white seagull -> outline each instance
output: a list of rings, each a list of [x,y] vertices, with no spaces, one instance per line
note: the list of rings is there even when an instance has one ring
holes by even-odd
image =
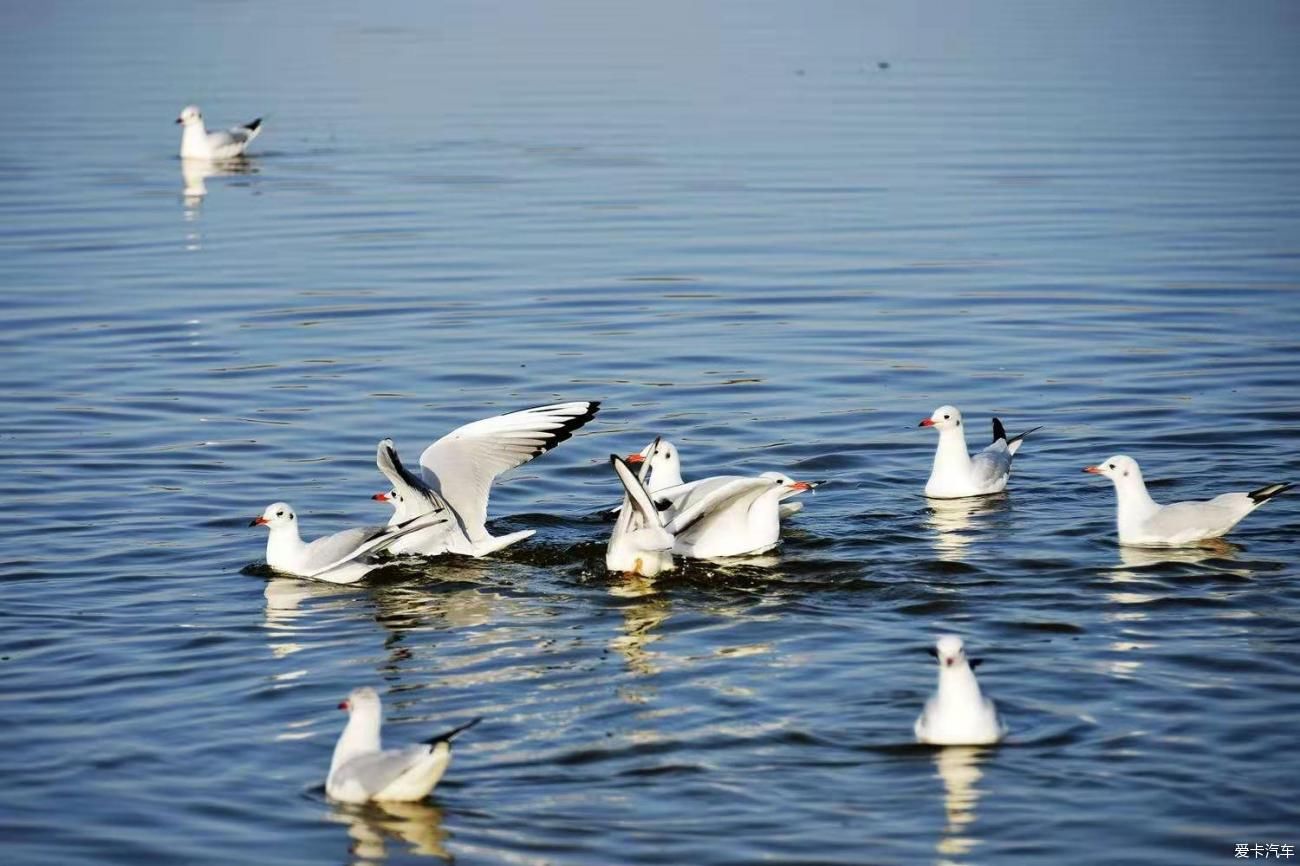
[[[206,130],[200,110],[195,104],[184,107],[175,123],[183,126],[180,155],[184,159],[194,159],[214,161],[236,159],[243,156],[249,144],[257,137],[261,130],[262,118],[257,118],[249,123],[220,131],[210,132]]]
[[[403,535],[445,522],[448,518],[436,515],[425,515],[404,523],[386,526],[353,528],[307,542],[300,539],[297,517],[291,505],[277,501],[267,507],[262,514],[250,521],[250,526],[265,525],[269,530],[266,551],[267,564],[273,569],[295,576],[345,584],[357,581],[379,565],[364,559],[368,554],[382,550]]]
[[[673,536],[666,530],[661,516],[644,482],[647,467],[643,465],[639,476],[619,455],[610,455],[611,463],[624,489],[624,497],[606,550],[606,568],[611,571],[653,577],[674,567],[672,552]]]
[[[937,745],[979,745],[997,743],[1006,733],[1006,727],[999,718],[993,701],[982,694],[973,670],[982,661],[978,659],[967,661],[961,638],[945,634],[929,652],[938,659],[938,690],[928,701],[914,725],[914,733],[918,742]]]
[[[481,722],[478,718],[415,745],[400,749],[383,750],[381,743],[382,708],[379,696],[372,687],[354,689],[338,707],[349,711],[349,719],[335,747],[326,784],[326,794],[336,801],[357,804],[373,801],[415,801],[426,797],[441,779],[450,761],[451,753],[450,742],[457,734]]]
[[[377,463],[394,487],[387,492],[374,495],[373,499],[390,502],[396,508],[389,524],[401,523],[439,508],[447,508],[454,519],[448,532],[421,533],[390,548],[394,552],[406,552],[432,556],[447,552],[482,557],[533,535],[536,530],[525,530],[498,537],[491,535],[485,526],[491,486],[498,475],[527,462],[559,445],[594,417],[599,410],[599,401],[581,401],[537,407],[479,420],[460,427],[429,445],[420,457],[422,478],[404,470],[390,439],[380,443]]]
[[[938,408],[929,418],[922,420],[918,426],[935,428],[940,433],[931,475],[925,487],[925,496],[938,499],[947,499],[996,494],[1005,490],[1010,475],[1012,460],[1026,436],[1041,428],[1036,427],[1009,439],[999,419],[993,418],[993,442],[973,457],[968,454],[961,412],[953,406],[945,405]]]
[[[720,478],[733,478],[737,476],[714,476],[688,483],[683,481],[679,450],[670,442],[659,437],[639,452],[626,457],[627,462],[633,464],[650,463],[650,473],[646,483],[647,489],[659,499],[661,492],[674,501],[688,493],[697,485]],[[789,517],[803,509],[803,503],[783,501],[780,506],[780,518]],[[819,482],[807,482],[808,486],[795,489],[787,489],[781,499],[786,499],[818,486]]]
[[[1292,487],[1293,483],[1273,483],[1249,492],[1226,493],[1209,500],[1180,502],[1164,505],[1156,503],[1148,493],[1138,463],[1130,457],[1117,455],[1098,465],[1084,468],[1083,472],[1107,476],[1113,481],[1117,497],[1117,521],[1119,541],[1122,545],[1147,546],[1181,545],[1221,537],[1256,508]]]

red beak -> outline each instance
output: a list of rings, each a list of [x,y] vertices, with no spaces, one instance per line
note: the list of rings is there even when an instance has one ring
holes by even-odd
[[[268,523],[267,519],[263,516],[259,516],[250,521],[249,526],[264,525]]]
[[[945,660],[945,666],[952,666],[955,661],[955,657],[951,657],[946,659]]]
[[[384,502],[388,501],[389,498],[387,494],[382,492],[374,494],[371,498],[374,500]]]
[[[1096,474],[1103,474],[1101,468],[1097,466],[1089,466],[1082,469],[1083,473]]]
[[[917,425],[920,427],[929,427],[934,426],[934,422],[931,418],[926,418]]]
[[[645,461],[645,457],[638,453],[629,455],[624,459],[631,464],[638,464]]]
[[[808,482],[798,481],[791,485],[791,489],[794,490],[805,491],[813,489],[813,485]]]
[[[338,704],[338,709],[343,710],[349,710],[349,703],[346,699]]]

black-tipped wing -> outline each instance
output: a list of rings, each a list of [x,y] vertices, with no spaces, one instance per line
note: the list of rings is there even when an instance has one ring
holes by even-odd
[[[497,476],[551,450],[592,419],[599,410],[599,403],[583,401],[537,407],[473,422],[460,427],[428,446],[419,458],[424,478],[455,511],[471,541],[479,541],[488,537],[485,525],[491,485]]]
[[[441,512],[447,507],[443,498],[421,478],[407,470],[402,463],[391,439],[384,439],[377,445],[376,463],[381,472],[386,476],[406,506],[406,515],[415,516],[432,512]]]
[[[1271,499],[1293,487],[1295,483],[1274,483],[1249,492],[1247,495],[1252,501],[1261,504]]]
[[[402,523],[381,527],[365,527],[348,530],[318,539],[309,544],[307,552],[311,562],[311,570],[300,573],[302,577],[315,577],[368,554],[382,549],[404,535],[446,522],[449,518],[425,514]]]
[[[443,733],[422,741],[424,743],[431,745],[435,745],[441,742],[449,742],[458,734],[473,727],[482,721],[482,717],[476,717],[470,721],[451,729]]]
[[[610,454],[610,461],[625,491],[625,498],[614,533],[633,530],[647,526],[662,526],[662,521],[655,503],[639,475],[633,471],[626,461],[618,455]]]

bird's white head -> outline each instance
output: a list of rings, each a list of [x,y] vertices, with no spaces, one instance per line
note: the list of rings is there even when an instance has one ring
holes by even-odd
[[[339,703],[338,708],[353,714],[370,710],[378,711],[382,705],[379,695],[372,687],[367,686],[353,689],[345,700]]]
[[[923,427],[933,427],[941,432],[953,429],[959,429],[962,424],[962,415],[956,407],[949,405],[944,405],[935,410],[930,417],[921,421],[918,426]]]
[[[762,472],[760,477],[776,481],[783,489],[793,491],[805,491],[813,489],[816,486],[817,482],[797,481],[784,473],[776,472]]]
[[[189,125],[197,123],[202,123],[202,116],[198,107],[194,105],[187,105],[181,111],[176,121],[177,124]]]
[[[960,637],[953,635],[945,635],[938,638],[932,653],[936,658],[941,670],[966,665],[966,660],[963,642]]]
[[[250,521],[250,526],[264,525],[273,531],[279,528],[290,526],[296,522],[295,512],[289,504],[282,502],[278,502],[268,505],[261,515]]]
[[[1142,481],[1142,476],[1139,466],[1133,458],[1123,455],[1116,455],[1097,465],[1086,467],[1082,470],[1086,473],[1108,476],[1118,487]]]
[[[670,442],[659,437],[636,454],[628,455],[627,462],[632,465],[647,463],[648,474],[647,479],[654,489],[682,483],[680,458],[676,447]],[[654,482],[657,475],[659,484]]]
[[[387,502],[396,509],[401,507],[403,500],[395,488],[387,491],[374,494],[371,498],[376,501]]]

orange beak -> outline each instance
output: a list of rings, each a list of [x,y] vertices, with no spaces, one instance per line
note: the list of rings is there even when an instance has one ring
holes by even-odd
[[[349,703],[346,699],[338,704],[338,709],[343,710],[348,710],[350,707]]]
[[[798,481],[791,485],[791,490],[805,491],[813,489],[813,484],[803,481]]]
[[[638,464],[645,461],[645,457],[638,453],[628,455],[625,459],[628,464]]]
[[[1085,467],[1081,470],[1085,473],[1101,475],[1103,473],[1101,468],[1097,466],[1089,466]]]
[[[259,516],[250,521],[249,526],[253,526],[264,525],[268,523],[267,519],[263,516]]]
[[[371,498],[376,501],[386,502],[390,499],[386,493],[381,492],[374,494]]]
[[[931,418],[926,418],[919,423],[917,427],[933,427],[935,422]]]

